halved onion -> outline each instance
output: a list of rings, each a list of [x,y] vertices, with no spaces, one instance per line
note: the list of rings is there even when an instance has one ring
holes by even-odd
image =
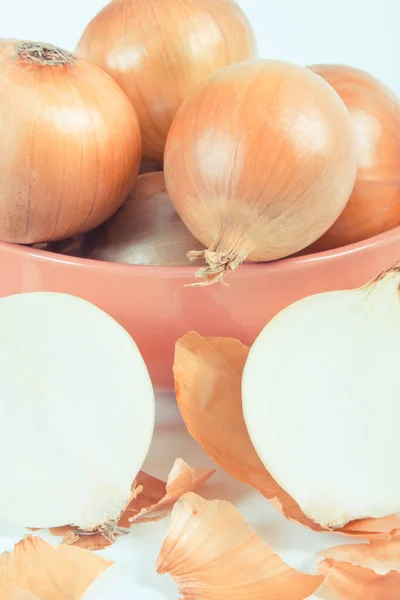
[[[125,533],[134,523],[156,520],[164,517],[169,508],[185,493],[194,491],[201,487],[214,473],[214,469],[200,469],[192,468],[181,459],[177,459],[174,464],[166,483],[142,471],[138,475],[135,482],[130,502],[118,520],[118,526],[114,532],[100,531],[89,533],[80,531],[77,527],[65,526],[50,529],[51,535],[63,538],[63,543],[91,550],[99,550],[112,544],[118,535]]]
[[[241,386],[243,369],[247,359],[249,349],[237,340],[226,338],[203,338],[194,332],[190,332],[176,342],[174,366],[175,384],[178,404],[185,423],[193,438],[199,442],[209,456],[235,478],[259,490],[271,503],[289,519],[300,523],[316,531],[323,531],[323,527],[305,515],[297,503],[274,479],[264,466],[254,448],[245,423],[242,406]],[[351,536],[361,536],[369,538],[390,538],[400,533],[400,513],[379,519],[368,519],[356,520],[334,531]],[[305,478],[308,472],[304,467]]]
[[[0,519],[24,526],[42,528],[73,524],[84,530],[113,526],[130,500],[131,487],[148,451],[152,437],[154,421],[154,396],[148,372],[136,344],[126,331],[108,315],[90,303],[69,295],[43,292],[22,294],[0,299],[0,413],[4,425],[0,441],[0,480],[6,482],[0,495]]]
[[[400,512],[400,478],[396,475],[400,444],[397,425],[400,419],[400,404],[398,400],[398,359],[400,348],[400,266],[394,266],[360,289],[329,292],[308,297],[289,306],[268,323],[252,347],[244,370],[242,387],[244,416],[250,437],[262,462],[277,483],[296,501],[305,515],[322,527],[337,529],[356,519],[381,518]]]

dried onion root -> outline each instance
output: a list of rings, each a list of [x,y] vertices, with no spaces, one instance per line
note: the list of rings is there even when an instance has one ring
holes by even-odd
[[[66,546],[59,546],[54,548],[38,537],[27,537],[16,544],[13,552],[0,555],[0,600],[80,600],[96,578],[110,566],[112,562],[83,550]]]
[[[138,523],[149,520],[157,520],[165,515],[167,510],[185,493],[197,490],[214,474],[215,470],[211,469],[200,469],[192,468],[181,459],[177,459],[174,464],[166,483],[142,471],[137,476],[130,503],[120,518],[116,530],[116,536],[130,528],[133,523]],[[49,529],[53,536],[63,536],[63,543],[91,550],[99,550],[110,545],[115,541],[115,537],[104,532],[83,533],[72,526]]]
[[[276,260],[299,251],[320,237],[340,215],[350,196],[356,176],[356,151],[349,113],[337,94],[322,79],[307,69],[281,61],[259,60],[245,62],[225,68],[206,80],[180,108],[169,132],[165,150],[164,169],[168,192],[177,212],[190,231],[208,250],[189,253],[191,260],[204,259],[208,265],[199,269],[195,276],[205,279],[199,285],[207,285],[224,280],[224,275],[237,269],[244,261],[259,262]]]
[[[174,366],[175,387],[179,409],[190,433],[212,459],[236,479],[257,489],[280,511],[289,519],[300,523],[316,531],[323,531],[322,527],[306,516],[295,501],[279,486],[261,462],[250,439],[243,416],[241,390],[242,373],[248,355],[249,349],[239,341],[227,338],[203,338],[194,332],[190,332],[176,343]],[[379,519],[365,519],[354,521],[335,531],[352,536],[362,536],[370,538],[389,538],[398,534],[400,530],[400,515],[393,515]]]
[[[244,520],[231,503],[218,500],[208,501],[190,492],[182,497],[175,506],[171,519],[171,524],[157,561],[157,571],[161,574],[168,573],[179,585],[181,600],[273,600],[303,600],[315,592],[323,584],[324,577],[304,574],[293,569],[281,560],[268,545],[259,539],[252,528]]]

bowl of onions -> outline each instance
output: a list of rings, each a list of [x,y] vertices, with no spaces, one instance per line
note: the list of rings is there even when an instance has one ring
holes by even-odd
[[[183,52],[185,37],[163,39],[170,51],[164,57],[155,47],[141,64],[125,65],[146,32],[131,32],[129,51],[120,45],[121,18],[133,18],[145,5],[133,0],[114,0],[85,31],[75,56],[48,45],[11,41],[0,42],[0,118],[8,141],[0,152],[0,171],[7,174],[0,183],[0,298],[22,292],[45,291],[65,293],[87,300],[113,317],[132,335],[146,363],[155,389],[172,390],[174,344],[190,330],[204,336],[233,337],[250,346],[273,315],[299,299],[321,292],[358,287],[400,258],[400,102],[388,89],[370,75],[347,66],[322,65],[307,68],[283,62],[257,59],[251,29],[234,1],[177,4],[191,6],[199,25],[228,40],[225,59],[211,61],[209,53],[223,42],[208,48],[206,35],[195,49],[208,56],[209,71],[200,68],[199,56],[186,52],[181,74],[174,52]],[[164,96],[152,93],[162,82],[170,59],[178,86]],[[149,170],[142,160],[152,161],[164,171],[137,174]],[[159,101],[140,106],[144,92]],[[233,49],[239,32],[243,42],[239,53]],[[104,47],[106,23],[114,28]],[[151,79],[145,69],[159,61]],[[133,79],[127,76],[128,69],[140,68]],[[220,19],[226,29],[214,28]]]
[[[157,249],[165,246],[165,233],[163,229],[153,232],[151,248],[140,242],[133,251],[110,244],[106,250],[102,243],[96,246],[95,234],[83,245],[85,251],[100,258],[84,258],[8,243],[0,243],[0,265],[3,275],[0,281],[0,297],[24,291],[54,291],[72,294],[92,302],[116,319],[134,338],[148,367],[153,384],[157,389],[168,391],[173,387],[172,367],[175,341],[192,329],[204,336],[230,336],[251,344],[268,321],[285,306],[306,296],[320,292],[358,287],[400,257],[400,227],[346,247],[302,256],[291,257],[268,263],[244,264],[227,280],[228,286],[217,284],[205,287],[188,287],[194,280],[195,267],[185,264],[171,264],[172,259],[179,263],[182,259],[181,249],[187,242],[188,232],[174,227],[176,238],[165,256],[169,264],[121,264],[107,261],[109,258],[121,260],[128,254],[130,260],[157,261]],[[161,223],[169,226],[168,217]],[[181,260],[176,259],[175,247]],[[114,221],[116,230],[119,222]]]

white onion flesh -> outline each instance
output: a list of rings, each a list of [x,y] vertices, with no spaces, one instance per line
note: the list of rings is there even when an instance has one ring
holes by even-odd
[[[400,274],[395,267],[372,283],[358,290],[330,292],[309,297],[290,306],[275,317],[264,329],[251,349],[243,376],[243,409],[250,437],[264,465],[277,482],[295,500],[306,515],[322,526],[337,528],[353,520],[366,517],[382,517],[400,512],[400,478],[397,473],[400,454],[400,437],[398,431],[400,420],[399,381],[400,337]]]
[[[18,525],[40,528],[72,524],[88,531],[117,519],[129,499],[132,485],[149,449],[154,428],[154,395],[148,372],[138,348],[127,332],[108,315],[90,303],[69,295],[53,293],[27,293],[0,299],[0,412],[3,431],[0,437],[0,519]]]

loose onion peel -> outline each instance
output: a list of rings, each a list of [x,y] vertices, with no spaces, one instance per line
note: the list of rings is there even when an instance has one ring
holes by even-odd
[[[129,518],[130,523],[140,522],[143,520],[151,519],[150,515],[154,514],[169,508],[183,495],[186,493],[195,491],[205,484],[216,471],[213,469],[198,469],[189,467],[183,460],[177,459],[168,477],[166,484],[144,473],[140,474],[137,480],[137,485],[143,488],[143,494],[138,495],[134,507],[128,507],[128,512],[134,512]]]
[[[390,541],[375,540],[369,544],[359,544],[343,546],[329,549],[318,554],[325,559],[319,564],[319,571],[325,578],[325,583],[318,592],[318,597],[322,600],[398,600],[400,593],[400,538]]]
[[[175,506],[172,514],[170,527],[157,560],[157,571],[161,574],[167,573],[179,584],[181,600],[233,600],[298,600],[303,600],[315,592],[323,584],[324,577],[304,574],[293,569],[286,564],[274,553],[270,547],[259,539],[252,528],[244,520],[231,503],[219,500],[207,501],[195,494],[189,493],[182,497]]]
[[[0,600],[80,600],[96,578],[110,566],[112,562],[84,550],[67,546],[52,547],[38,537],[27,537],[16,544],[13,552],[0,555]]]
[[[264,467],[251,442],[243,416],[241,386],[243,369],[247,359],[249,349],[238,341],[227,338],[203,338],[194,332],[190,332],[176,343],[174,365],[175,386],[178,405],[183,418],[190,433],[200,444],[211,458],[235,478],[257,489],[280,511],[289,519],[303,524],[316,531],[325,529],[306,516],[295,501],[280,487]],[[400,529],[400,514],[380,519],[367,519],[354,521],[335,531],[352,536],[357,536],[390,538],[397,535]]]

